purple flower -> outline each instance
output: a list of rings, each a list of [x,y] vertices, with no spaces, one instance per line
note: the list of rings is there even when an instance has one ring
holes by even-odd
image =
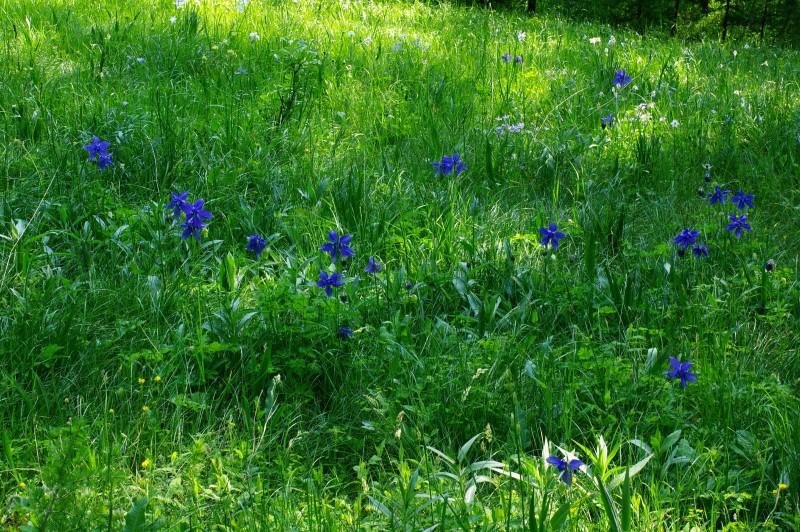
[[[553,250],[557,250],[559,245],[559,240],[563,239],[566,235],[558,230],[557,224],[552,223],[547,227],[542,227],[538,230],[542,236],[540,244],[545,247],[552,245]]]
[[[631,83],[632,78],[628,76],[625,69],[615,69],[615,77],[613,78],[612,85],[617,86],[624,87]]]
[[[510,53],[506,52],[501,57],[502,61],[505,63],[510,63],[512,57]]]
[[[699,232],[685,228],[681,233],[674,238],[674,243],[684,250],[695,243],[698,236],[699,236]]]
[[[316,283],[318,287],[323,288],[327,296],[330,297],[333,295],[333,288],[343,287],[344,283],[341,273],[336,272],[330,275],[326,274],[328,273],[321,269],[319,279]]]
[[[773,272],[776,264],[774,259],[769,259],[765,264],[764,268],[766,272]]]
[[[110,142],[101,140],[95,135],[90,142],[82,147],[88,154],[88,160],[96,162],[98,168],[102,170],[112,164],[112,154],[107,151],[110,146]]]
[[[188,190],[182,193],[178,193],[174,192],[171,195],[171,200],[166,206],[167,209],[172,209],[174,218],[176,219],[180,218],[182,212],[187,204],[187,201],[189,194]]]
[[[613,124],[614,120],[614,116],[613,113],[606,116],[602,117],[601,118],[600,120],[601,124],[601,128],[604,129],[608,127],[610,128]]]
[[[685,389],[688,383],[695,383],[697,379],[697,375],[691,372],[692,366],[692,362],[682,362],[674,357],[670,357],[669,362],[673,369],[667,372],[665,375],[671,378],[679,378],[681,381],[681,386]]]
[[[320,247],[320,250],[329,254],[332,262],[336,262],[337,258],[347,259],[348,258],[354,256],[355,253],[349,245],[352,239],[352,235],[338,235],[335,231],[331,230],[329,233],[329,241]]]
[[[714,192],[708,194],[709,205],[713,205],[716,203],[725,203],[727,199],[727,196],[731,194],[731,190],[723,190],[718,186],[716,186]]]
[[[455,173],[455,175],[460,175],[466,168],[465,164],[461,159],[459,153],[455,153],[451,156],[443,156],[441,161],[436,161],[432,163],[435,170],[435,176],[446,176]]]
[[[379,272],[383,269],[383,266],[376,262],[375,258],[371,256],[368,260],[368,264],[365,268],[365,273],[375,274]]]
[[[730,198],[730,202],[737,205],[739,210],[743,210],[747,207],[754,208],[754,194],[745,194],[741,189],[737,193]]]
[[[190,236],[194,236],[198,241],[200,238],[200,233],[207,225],[207,221],[213,217],[211,213],[203,208],[205,203],[203,199],[199,199],[192,203],[188,202],[184,204],[183,211],[186,217],[186,221],[182,226],[184,229],[181,239],[186,239]]]
[[[345,326],[341,326],[337,331],[337,336],[342,340],[347,340],[351,338],[353,334],[353,330],[351,327]]]
[[[744,231],[749,231],[752,229],[747,220],[747,215],[743,214],[737,217],[733,212],[729,217],[731,223],[726,226],[726,230],[734,232],[737,238],[741,238]]]
[[[246,249],[247,252],[253,252],[258,259],[265,248],[267,243],[265,238],[258,234],[254,234],[247,237],[248,241]]]
[[[694,256],[700,258],[707,257],[709,253],[706,245],[702,244],[697,244],[692,248],[692,252]]]
[[[552,455],[545,460],[550,465],[556,467],[561,474],[560,478],[562,482],[570,486],[572,482],[573,473],[578,471],[585,465],[584,462],[576,458],[568,461],[559,457]]]
[[[519,64],[519,65],[523,64],[523,57],[520,55],[516,55],[514,58],[514,60],[515,64]]]

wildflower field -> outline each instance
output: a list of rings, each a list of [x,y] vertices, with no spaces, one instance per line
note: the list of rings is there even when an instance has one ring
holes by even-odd
[[[0,0],[0,528],[6,530],[528,530],[798,530],[800,514],[800,54],[741,40],[689,42],[543,14],[410,1],[303,0]]]

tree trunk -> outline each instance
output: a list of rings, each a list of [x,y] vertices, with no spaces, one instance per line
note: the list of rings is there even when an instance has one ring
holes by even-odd
[[[673,24],[671,28],[671,36],[675,36],[677,32],[678,23],[679,19],[680,4],[680,0],[675,0],[674,5],[674,11]]]
[[[727,37],[729,21],[730,12],[731,0],[726,0],[723,22],[722,42],[725,42]]]
[[[645,32],[645,22],[643,19],[643,4],[645,0],[638,0],[636,10],[636,18],[637,24],[639,27],[639,31],[643,36]]]
[[[767,19],[768,7],[768,0],[764,0],[764,5],[760,25],[760,44],[763,44],[766,23]]]

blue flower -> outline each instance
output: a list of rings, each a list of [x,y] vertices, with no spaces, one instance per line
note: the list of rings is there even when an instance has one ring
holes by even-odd
[[[436,161],[432,163],[435,170],[435,176],[446,176],[455,173],[455,175],[460,175],[466,168],[465,164],[461,159],[459,153],[455,153],[451,156],[443,156],[441,161]]]
[[[614,117],[613,113],[606,116],[602,117],[601,118],[600,120],[601,124],[601,128],[604,129],[612,126],[614,121]]]
[[[203,199],[199,199],[192,203],[188,202],[184,204],[183,209],[187,221],[181,226],[184,228],[181,238],[186,240],[189,236],[193,236],[199,241],[201,232],[207,226],[206,222],[213,217],[211,213],[203,208],[205,203]]]
[[[709,255],[708,249],[706,245],[702,244],[697,244],[692,248],[692,252],[694,256],[699,258],[706,257]]]
[[[737,238],[741,238],[744,231],[749,231],[752,229],[747,220],[747,215],[745,214],[737,217],[733,212],[729,217],[731,223],[726,226],[726,230],[734,232]]]
[[[368,264],[365,268],[364,272],[374,274],[380,272],[383,268],[383,266],[376,262],[375,258],[371,256],[368,260]]]
[[[331,230],[329,233],[329,239],[330,241],[321,246],[319,250],[326,252],[330,255],[332,262],[336,262],[337,258],[345,259],[354,256],[355,253],[349,245],[352,239],[352,235],[343,235],[339,236],[335,231]]]
[[[692,364],[691,362],[682,362],[674,357],[670,357],[669,362],[673,369],[667,372],[666,371],[666,376],[673,378],[680,378],[682,388],[686,389],[687,383],[695,383],[697,379],[697,375],[691,372]]]
[[[351,338],[353,334],[353,330],[351,327],[345,326],[341,326],[337,331],[337,335],[340,339],[345,340],[347,340]]]
[[[90,142],[82,147],[88,154],[88,160],[96,162],[98,168],[102,170],[112,164],[112,154],[107,150],[110,146],[110,142],[101,140],[95,135]]]
[[[628,76],[625,69],[615,69],[615,76],[613,79],[612,85],[617,86],[624,87],[631,83],[632,78]]]
[[[89,160],[95,160],[101,153],[105,153],[110,146],[110,142],[106,141],[101,141],[98,136],[94,136],[91,141],[87,144],[83,146],[83,149],[88,152]]]
[[[516,55],[514,58],[515,65],[516,64],[523,64],[523,57],[520,55]]]
[[[108,153],[103,153],[99,154],[96,162],[99,169],[102,170],[109,166],[113,164],[112,158],[112,154],[107,152]]]
[[[344,283],[341,273],[335,272],[329,276],[324,270],[320,270],[319,280],[317,282],[317,286],[324,289],[325,293],[329,297],[333,296],[333,288],[343,287]]]
[[[674,243],[684,250],[695,243],[698,236],[700,232],[688,229],[684,229],[681,233],[674,238]]]
[[[506,52],[501,57],[502,61],[505,63],[510,63],[512,57],[510,53]]]
[[[260,235],[254,234],[247,237],[248,241],[246,249],[247,252],[253,252],[257,259],[261,255],[267,244],[266,239]]]
[[[562,482],[570,486],[572,482],[573,473],[578,471],[585,465],[584,462],[576,458],[569,460],[569,462],[557,456],[552,455],[545,460],[550,465],[556,467],[561,474],[560,478]]]
[[[741,189],[737,193],[730,198],[730,202],[737,205],[739,210],[743,210],[747,207],[754,208],[754,194],[745,194]]]
[[[189,194],[188,190],[182,193],[178,193],[174,192],[171,195],[171,200],[166,206],[167,209],[172,209],[174,218],[176,219],[180,218],[182,212],[187,204],[187,201]]]
[[[559,245],[559,240],[563,239],[566,235],[558,230],[557,224],[552,223],[547,227],[542,227],[538,230],[542,236],[540,244],[545,247],[552,245],[553,250],[557,250]]]
[[[716,203],[725,203],[727,199],[727,196],[731,194],[731,190],[723,190],[718,186],[716,186],[714,192],[708,194],[709,205],[713,205]]]

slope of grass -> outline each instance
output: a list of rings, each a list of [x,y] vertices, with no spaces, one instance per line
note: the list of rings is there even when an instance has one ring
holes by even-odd
[[[742,44],[688,43],[560,20],[425,3],[318,1],[188,2],[178,10],[173,1],[12,0],[0,8],[0,426],[0,525],[13,530],[167,529],[431,529],[791,529],[800,525],[800,288],[798,284],[800,117],[800,57],[793,51]],[[180,223],[164,205],[183,190],[214,214],[199,238],[182,240]],[[331,230],[351,235],[354,257],[333,263],[321,249]],[[544,459],[571,450],[585,463],[568,486]],[[82,148],[94,136],[109,141],[114,163],[101,171]],[[754,208],[708,202],[715,187],[754,194]],[[696,230],[709,255],[681,254],[673,239],[685,228]],[[693,363],[694,384],[666,378],[671,356]],[[437,176],[431,163],[457,152],[466,171]],[[317,284],[321,271],[343,273],[344,284],[329,299]],[[555,222],[565,235],[557,249],[541,246],[539,229]],[[738,238],[726,228],[730,215],[746,213],[751,229]],[[258,258],[245,248],[249,234],[263,234],[268,246]],[[614,88],[615,68],[629,73],[632,83]],[[382,271],[365,272],[370,256]]]

